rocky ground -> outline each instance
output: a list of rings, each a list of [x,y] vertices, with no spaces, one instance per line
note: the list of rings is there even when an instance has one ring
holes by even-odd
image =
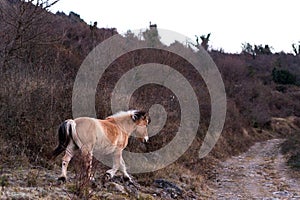
[[[94,187],[88,187],[84,181],[78,181],[75,175],[71,175],[70,180],[64,184],[59,184],[56,180],[58,173],[53,173],[53,170],[37,169],[32,169],[28,170],[2,170],[1,180],[0,199],[109,199],[113,200],[120,199],[149,199],[147,200],[156,199],[174,199],[178,198],[193,199],[199,199],[191,193],[189,198],[187,194],[183,194],[183,190],[173,183],[163,179],[156,179],[151,186],[143,187],[138,183],[132,184],[128,182],[124,182],[121,177],[118,177],[113,180],[107,182],[103,185],[97,185]]]
[[[205,193],[200,195],[191,190],[189,185],[185,183],[193,177],[182,177],[182,184],[175,183],[165,179],[155,179],[152,184],[144,184],[135,181],[134,184],[124,181],[122,177],[118,176],[112,180],[106,180],[102,182],[103,178],[96,176],[97,184],[92,186],[87,184],[79,175],[69,172],[69,180],[65,183],[58,182],[57,179],[60,173],[59,168],[52,170],[48,170],[43,168],[39,169],[30,168],[32,169],[2,169],[0,176],[0,199],[101,199],[116,200],[137,199],[141,200],[162,199],[203,199],[206,195]]]
[[[2,169],[0,172],[0,199],[115,199],[208,199],[262,199],[266,200],[289,199],[300,199],[300,175],[286,167],[286,162],[279,150],[279,146],[283,140],[277,139],[257,143],[253,146],[247,152],[236,157],[232,157],[218,166],[216,179],[207,187],[209,191],[190,189],[189,182],[192,177],[184,175],[180,178],[181,182],[175,183],[169,180],[163,179],[155,179],[152,184],[145,185],[141,182],[137,182],[133,185],[123,181],[121,177],[99,184],[95,188],[86,187],[86,183],[75,174],[70,173],[68,182],[64,184],[59,184],[56,180],[60,173],[59,167],[52,170],[48,170],[43,168],[19,169]]]
[[[217,178],[215,182],[215,199],[262,199],[266,200],[289,199],[300,199],[300,183],[299,174],[298,174],[287,167],[286,161],[280,152],[279,146],[284,140],[276,139],[275,139],[264,142],[257,143],[253,146],[245,153],[236,157],[233,157],[222,163],[218,171]]]

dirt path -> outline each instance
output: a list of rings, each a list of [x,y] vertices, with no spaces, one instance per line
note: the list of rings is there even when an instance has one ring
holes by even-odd
[[[300,199],[300,181],[290,174],[284,158],[279,151],[279,145],[284,141],[279,139],[275,139],[264,142],[257,143],[253,146],[245,153],[239,156],[230,158],[221,165],[215,184],[216,192],[215,190],[216,199],[263,199],[267,200],[288,199]]]

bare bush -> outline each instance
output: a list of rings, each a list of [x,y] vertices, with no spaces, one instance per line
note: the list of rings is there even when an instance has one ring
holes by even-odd
[[[44,56],[46,52],[44,48],[40,48],[52,43],[58,39],[49,34],[51,27],[54,22],[53,18],[49,17],[48,13],[45,10],[47,9],[57,2],[48,0],[44,1],[23,0],[17,1],[11,1],[5,0],[1,2],[0,7],[1,19],[3,20],[1,26],[3,33],[2,37],[4,39],[2,44],[1,55],[3,58],[3,65],[6,67],[11,60],[15,58],[20,59],[27,62],[33,62],[37,58]]]

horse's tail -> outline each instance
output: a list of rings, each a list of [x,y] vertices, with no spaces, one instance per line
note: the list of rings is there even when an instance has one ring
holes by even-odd
[[[65,151],[72,138],[72,133],[75,132],[76,132],[76,125],[75,121],[70,119],[63,122],[60,126],[58,130],[58,134],[59,144],[56,148],[52,153],[51,159],[53,160],[54,159],[60,154],[64,151]]]

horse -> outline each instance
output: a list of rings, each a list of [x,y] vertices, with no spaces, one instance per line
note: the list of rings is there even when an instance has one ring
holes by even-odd
[[[131,176],[127,173],[125,163],[122,156],[122,152],[127,145],[129,136],[135,131],[138,138],[144,142],[148,142],[149,137],[148,134],[147,127],[151,120],[149,116],[144,111],[134,110],[127,111],[121,111],[104,119],[105,120],[87,117],[81,117],[74,119],[70,119],[66,120],[59,126],[58,133],[59,144],[52,153],[52,161],[65,150],[65,154],[62,159],[62,174],[59,176],[58,181],[66,182],[67,178],[67,166],[77,150],[80,150],[85,159],[85,165],[87,169],[87,179],[94,180],[91,174],[93,153],[94,150],[104,155],[113,154],[113,164],[112,168],[106,171],[106,175],[111,178],[115,177],[116,172],[120,169],[123,174],[125,180],[132,182]]]

